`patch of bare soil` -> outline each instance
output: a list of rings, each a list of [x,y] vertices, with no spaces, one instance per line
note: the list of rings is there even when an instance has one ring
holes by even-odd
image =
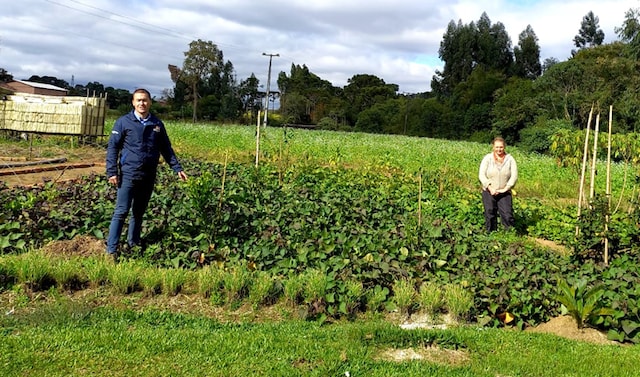
[[[566,247],[553,241],[539,238],[535,238],[535,242],[540,245],[544,247],[560,254],[561,255],[570,255],[571,251]]]
[[[105,175],[105,165],[106,151],[104,147],[87,145],[64,148],[58,146],[38,147],[31,148],[7,143],[0,154],[0,181],[9,186],[30,186],[43,184],[47,182],[58,182],[77,179],[94,174]],[[9,166],[8,161],[21,161],[37,163],[39,161],[57,159],[64,159],[64,163],[46,164],[38,164],[26,167]]]
[[[540,325],[526,330],[527,331],[553,334],[562,337],[574,340],[605,345],[619,345],[619,343],[607,339],[607,335],[593,328],[588,328],[578,329],[575,320],[570,316],[560,316]]]
[[[402,349],[386,349],[376,356],[375,359],[379,360],[399,362],[414,360],[421,360],[442,365],[459,366],[463,365],[469,362],[470,358],[467,352],[462,350],[454,350],[431,346],[417,349],[410,348]]]
[[[105,253],[105,244],[103,240],[100,240],[94,237],[81,235],[68,240],[53,241],[43,247],[41,250],[47,254],[58,256],[98,256]]]

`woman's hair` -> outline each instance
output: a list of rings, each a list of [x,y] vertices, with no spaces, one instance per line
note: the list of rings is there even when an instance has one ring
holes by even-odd
[[[503,143],[503,145],[507,146],[506,145],[505,140],[501,137],[496,137],[492,140],[491,145],[494,145],[495,143],[495,142],[499,141]]]

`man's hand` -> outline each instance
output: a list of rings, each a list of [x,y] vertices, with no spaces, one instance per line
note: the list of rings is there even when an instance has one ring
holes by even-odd
[[[116,176],[112,176],[108,178],[108,182],[113,185],[118,185],[118,177]]]

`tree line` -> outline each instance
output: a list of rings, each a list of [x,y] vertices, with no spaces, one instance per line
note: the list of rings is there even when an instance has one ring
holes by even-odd
[[[565,62],[551,57],[541,63],[538,39],[530,24],[520,34],[514,47],[502,22],[493,23],[485,12],[477,21],[467,23],[450,21],[443,36],[438,53],[445,66],[431,78],[431,91],[422,93],[398,93],[399,86],[370,74],[355,74],[344,87],[337,87],[310,71],[306,65],[292,64],[289,72],[278,72],[276,90],[271,91],[268,101],[255,74],[238,81],[232,62],[225,59],[222,51],[212,41],[192,40],[181,67],[168,64],[168,72],[175,86],[164,91],[162,105],[152,109],[166,117],[250,124],[255,124],[257,112],[279,100],[279,109],[270,113],[269,125],[310,124],[322,129],[397,134],[438,138],[486,141],[497,135],[504,137],[509,144],[519,143],[532,150],[543,152],[549,149],[549,136],[559,129],[579,129],[585,127],[590,110],[606,113],[610,105],[614,107],[614,132],[636,132],[640,121],[640,111],[637,106],[640,83],[640,9],[628,9],[622,25],[614,29],[619,39],[603,45],[605,35],[599,26],[599,18],[591,11],[584,17],[573,42],[576,48]],[[109,108],[130,110],[130,93],[126,90],[107,87],[97,82],[72,87],[63,80],[47,76],[33,76],[28,80],[51,84],[68,89],[70,95],[84,95],[88,93],[107,93]],[[8,73],[0,68],[0,80],[7,80]]]
[[[432,77],[430,93],[398,93],[399,87],[373,75],[357,74],[350,78],[344,87],[337,87],[312,72],[306,65],[292,64],[289,72],[280,72],[277,77],[277,91],[266,101],[254,74],[236,84],[232,62],[224,60],[223,54],[213,42],[199,40],[191,43],[182,67],[168,66],[175,87],[165,93],[173,110],[187,109],[193,120],[205,118],[220,121],[239,121],[249,124],[255,119],[256,112],[278,97],[280,106],[268,123],[275,126],[282,123],[311,124],[322,129],[398,134],[427,137],[487,141],[499,134],[511,144],[518,143],[534,151],[545,152],[550,148],[550,136],[559,129],[584,129],[590,111],[606,114],[610,106],[614,107],[613,132],[636,132],[640,121],[638,89],[640,85],[640,9],[628,9],[622,25],[614,29],[619,39],[603,45],[605,35],[599,26],[599,18],[591,11],[584,16],[573,41],[575,48],[565,62],[552,57],[540,62],[540,48],[536,34],[530,24],[520,34],[514,47],[503,23],[493,23],[485,12],[477,21],[467,24],[452,21],[447,25],[438,53],[445,66]]]

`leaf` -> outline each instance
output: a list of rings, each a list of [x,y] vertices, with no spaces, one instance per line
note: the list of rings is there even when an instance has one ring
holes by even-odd
[[[99,239],[104,239],[104,235],[102,231],[102,230],[93,228],[93,232],[94,236]]]

